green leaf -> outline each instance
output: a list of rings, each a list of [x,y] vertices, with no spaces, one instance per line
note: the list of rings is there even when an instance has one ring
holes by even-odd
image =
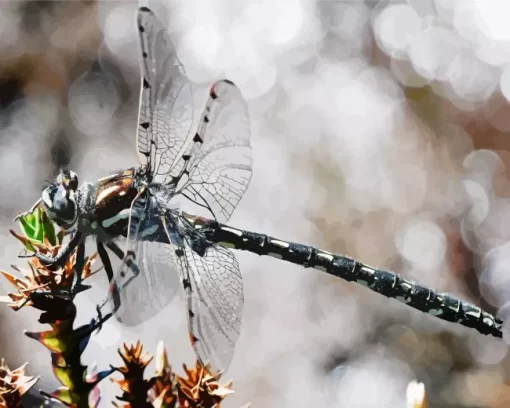
[[[25,334],[28,337],[34,339],[38,341],[48,348],[51,352],[56,353],[65,353],[68,349],[68,345],[65,341],[70,342],[70,339],[65,337],[60,336],[53,330],[42,332],[32,332],[26,331]]]
[[[39,243],[43,243],[43,231],[40,220],[41,218],[41,211],[39,208],[34,211],[34,213],[23,216],[19,219],[21,229],[24,235],[31,240]]]
[[[79,401],[79,397],[74,393],[65,387],[60,387],[60,388],[50,393],[46,393],[42,392],[43,395],[54,399],[60,401],[64,405],[68,407],[72,407],[76,405]]]
[[[72,374],[72,370],[71,368],[63,367],[52,366],[53,372],[59,382],[64,386],[70,390],[73,390],[75,384],[73,384]]]
[[[56,239],[56,235],[54,225],[46,213],[47,212],[41,211],[40,214],[40,222],[42,227],[43,235],[43,236],[47,238],[51,246],[55,246],[57,243]]]
[[[36,229],[35,227],[35,232],[34,241],[42,243],[43,241],[44,235],[44,231],[43,226],[41,220],[42,220],[42,216],[43,210],[39,208],[37,208],[34,213],[35,223]]]
[[[34,236],[35,234],[35,227],[33,223],[32,215],[30,213],[29,215],[20,217],[19,219],[20,227],[24,236],[29,238]]]

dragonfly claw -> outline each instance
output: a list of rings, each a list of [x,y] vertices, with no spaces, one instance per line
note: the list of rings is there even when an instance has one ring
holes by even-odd
[[[41,202],[41,199],[40,199],[36,201],[36,202],[28,211],[22,212],[17,215],[16,216],[13,220],[14,223],[22,217],[25,217],[33,213],[37,207],[38,207]]]
[[[33,213],[33,211],[29,210],[30,211],[25,211],[18,214],[17,214],[13,220],[13,222],[15,222],[19,220],[20,218],[25,217]]]
[[[28,215],[30,213],[26,211],[27,212],[24,212],[17,214],[13,220],[13,222],[15,222],[19,220],[19,219]]]
[[[35,252],[30,253],[25,250],[24,250],[19,253],[18,258],[31,258],[37,256],[37,253]]]
[[[95,320],[95,324],[97,332],[96,334],[98,334],[101,330],[103,326],[104,322],[105,322],[113,315],[110,313],[105,314],[107,315],[103,315],[102,310],[101,312],[102,305],[96,305],[97,319]]]

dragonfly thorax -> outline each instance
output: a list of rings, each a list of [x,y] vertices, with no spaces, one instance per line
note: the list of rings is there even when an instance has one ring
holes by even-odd
[[[75,172],[64,170],[58,176],[55,182],[43,190],[41,201],[49,217],[58,225],[66,229],[71,228],[76,222],[78,218],[78,207],[76,197],[76,193],[78,186],[78,178]]]

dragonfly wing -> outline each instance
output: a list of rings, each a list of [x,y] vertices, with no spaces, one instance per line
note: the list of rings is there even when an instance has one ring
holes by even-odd
[[[250,141],[250,131],[248,109],[247,105],[238,88],[231,81],[223,80],[217,82],[211,87],[210,94],[191,146],[187,155],[190,159],[183,164],[186,168],[185,173],[189,175],[188,180],[181,186],[177,192],[196,204],[207,209],[220,222],[226,222],[229,218],[246,191],[252,175],[252,159]],[[171,170],[174,176],[183,169],[176,166]]]
[[[242,276],[239,269],[239,265],[233,253],[227,249],[214,244],[208,245],[203,255],[199,255],[193,248],[192,238],[186,234],[177,235],[174,228],[168,228],[174,222],[166,216],[165,226],[172,246],[174,250],[175,262],[181,275],[188,308],[190,339],[199,360],[203,365],[208,361],[215,370],[226,370],[230,364],[240,332],[243,306],[244,302]]]
[[[138,24],[142,74],[139,117],[137,140],[138,151],[142,164],[147,165],[154,175],[154,181],[162,183],[168,175],[176,160],[181,160],[180,153],[189,135],[193,120],[193,112],[191,84],[185,74],[184,68],[177,57],[175,49],[167,31],[153,12],[143,7],[139,9],[137,20]]]
[[[157,315],[173,298],[179,285],[178,276],[169,245],[150,241],[151,235],[163,231],[159,217],[151,217],[151,210],[148,203],[147,197],[141,197],[133,203],[131,212],[129,234],[127,240],[125,255],[117,272],[111,284],[109,294],[109,302],[117,320],[129,326],[137,325]]]
[[[247,106],[239,90],[232,82],[225,80],[216,82],[213,86],[194,137],[188,140],[193,120],[193,110],[191,85],[178,58],[168,33],[161,23],[149,9],[141,7],[138,14],[139,38],[142,60],[142,77],[139,120],[137,140],[141,162],[147,166],[154,181],[162,184],[179,182],[184,174],[188,177],[178,191],[186,198],[207,209],[219,221],[226,222],[244,194],[251,177],[251,156],[249,119]]]

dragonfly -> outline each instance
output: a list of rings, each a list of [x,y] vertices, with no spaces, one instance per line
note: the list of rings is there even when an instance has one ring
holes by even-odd
[[[472,304],[422,286],[395,273],[375,268],[343,255],[335,254],[317,248],[235,228],[226,224],[247,190],[252,174],[252,158],[248,107],[238,87],[230,80],[219,80],[212,85],[202,114],[193,132],[192,87],[165,27],[150,9],[143,7],[138,10],[137,21],[141,67],[140,99],[136,145],[140,160],[139,166],[111,174],[94,182],[79,183],[77,173],[63,169],[54,182],[45,189],[40,198],[26,214],[41,206],[55,223],[70,233],[71,238],[54,258],[34,253],[45,265],[62,265],[74,249],[83,255],[85,238],[93,237],[110,283],[108,295],[100,308],[113,314],[124,324],[135,326],[158,314],[172,300],[180,285],[185,295],[190,340],[199,361],[221,371],[229,367],[240,332],[244,302],[242,276],[233,249],[276,258],[321,271],[364,286],[373,291],[446,321],[458,323],[487,335],[502,337],[502,320]],[[212,217],[208,218],[183,212],[175,202],[182,198],[198,206]],[[110,257],[111,253],[120,259],[120,266],[114,270]]]

